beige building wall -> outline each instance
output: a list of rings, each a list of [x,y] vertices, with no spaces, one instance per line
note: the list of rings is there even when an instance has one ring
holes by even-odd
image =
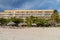
[[[29,16],[41,17],[50,18],[54,11],[55,10],[5,10],[4,12],[0,12],[0,17],[9,18],[14,17],[18,17],[16,18],[20,17],[25,18]]]

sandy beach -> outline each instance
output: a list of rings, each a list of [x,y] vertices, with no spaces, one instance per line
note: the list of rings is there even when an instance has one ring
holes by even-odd
[[[40,27],[36,28],[38,27],[30,27],[32,28],[27,28],[15,29],[8,29],[0,28],[0,40],[60,40],[60,28],[50,27],[52,28],[47,28],[43,27],[45,28]]]

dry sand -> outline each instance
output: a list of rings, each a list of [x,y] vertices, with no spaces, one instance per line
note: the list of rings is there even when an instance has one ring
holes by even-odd
[[[38,28],[34,27],[36,28],[32,27],[31,28],[27,28],[17,29],[8,29],[0,28],[0,40],[60,40],[60,28],[53,28],[55,27],[47,28],[39,28],[41,27]]]

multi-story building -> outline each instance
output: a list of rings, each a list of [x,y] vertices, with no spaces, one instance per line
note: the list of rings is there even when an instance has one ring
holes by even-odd
[[[20,17],[25,18],[29,16],[42,17],[46,18],[50,18],[51,16],[54,12],[54,10],[5,10],[4,12],[0,12],[0,19],[1,17],[6,18],[17,17],[17,18]]]

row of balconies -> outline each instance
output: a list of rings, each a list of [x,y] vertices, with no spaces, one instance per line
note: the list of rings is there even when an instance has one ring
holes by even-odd
[[[47,18],[51,16],[53,14],[51,13],[27,13],[29,14],[25,13],[24,14],[22,13],[12,13],[2,14],[1,12],[0,17],[1,19],[1,17],[6,18],[16,17],[18,17],[16,18],[21,17],[25,18],[29,16],[41,17],[46,17]]]
[[[10,13],[44,13],[42,12],[47,13],[53,13],[54,10],[6,10],[3,12]]]

